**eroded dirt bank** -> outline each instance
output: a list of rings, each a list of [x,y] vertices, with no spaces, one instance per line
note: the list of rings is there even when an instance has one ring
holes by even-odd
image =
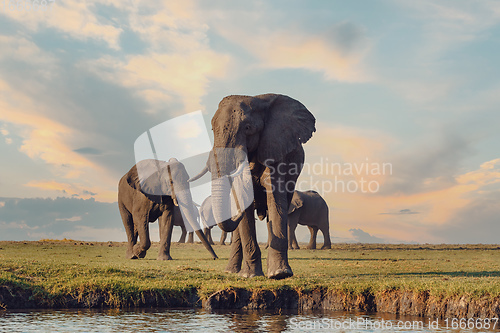
[[[432,317],[469,318],[494,318],[500,316],[500,298],[443,297],[439,298],[424,292],[398,291],[389,291],[374,295],[370,293],[356,295],[329,291],[325,287],[305,292],[290,289],[272,290],[251,290],[230,288],[213,293],[208,299],[202,300],[195,289],[189,289],[182,291],[146,291],[128,295],[119,295],[111,291],[103,290],[83,291],[65,295],[51,295],[41,290],[31,290],[2,284],[0,288],[0,307],[5,309],[50,308],[103,308],[152,307],[202,307],[208,310],[215,309],[290,309],[309,310],[322,309],[326,310],[361,311],[379,312]]]
[[[319,309],[353,311],[357,310],[421,316],[464,318],[489,318],[500,317],[500,298],[469,298],[465,296],[441,298],[430,296],[425,292],[418,293],[409,291],[389,291],[375,295],[368,293],[356,295],[327,291],[326,289],[317,289],[309,292],[301,293],[294,290],[286,290],[270,291],[266,290],[256,291],[228,289],[213,294],[208,300],[203,302],[203,307],[209,309],[225,309],[230,308],[253,309],[270,309],[281,308],[307,310]]]

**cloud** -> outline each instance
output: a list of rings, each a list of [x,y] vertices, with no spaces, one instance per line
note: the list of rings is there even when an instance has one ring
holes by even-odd
[[[260,36],[254,39],[248,38],[245,44],[249,46],[248,50],[256,55],[261,61],[260,66],[271,68],[300,68],[324,73],[326,79],[350,82],[362,82],[367,80],[366,74],[360,69],[360,63],[364,52],[359,51],[355,52],[345,46],[358,44],[358,41],[354,41],[350,44],[344,42],[346,45],[340,46],[333,40],[328,40],[328,36],[321,36],[319,37],[304,35],[297,31],[294,32],[275,32],[265,36]]]
[[[355,239],[357,242],[366,243],[385,243],[385,241],[381,238],[380,238],[373,236],[366,232],[358,228],[354,228],[356,229],[350,229],[349,231]]]
[[[66,221],[73,222],[80,221],[82,220],[82,216],[72,216],[74,217],[66,218],[56,218],[55,221]]]
[[[493,193],[483,194],[478,197],[462,208],[454,212],[453,215],[446,224],[439,226],[432,230],[448,243],[456,243],[469,244],[473,243],[494,244],[498,244],[498,235],[500,232],[500,201],[500,189]]]
[[[473,142],[467,138],[457,134],[445,131],[437,136],[425,138],[417,145],[396,153],[391,157],[391,161],[394,167],[394,172],[384,185],[381,194],[393,194],[397,193],[410,194],[441,190],[452,187],[456,184],[456,177],[464,160],[469,157],[472,150]]]
[[[227,71],[227,65],[230,61],[230,57],[207,49],[205,45],[200,45],[198,50],[188,53],[181,53],[165,54],[153,52],[145,55],[136,55],[128,57],[124,62],[108,56],[97,60],[90,61],[80,64],[103,79],[133,89],[138,96],[145,99],[151,108],[147,111],[155,113],[164,108],[166,102],[170,102],[179,97],[183,105],[177,113],[194,111],[202,108],[201,98],[206,92],[210,79],[223,78]]]
[[[6,10],[1,13],[12,20],[17,21],[32,32],[38,31],[45,28],[51,28],[56,30],[73,38],[85,41],[91,39],[105,42],[109,48],[119,50],[119,39],[122,29],[116,26],[110,21],[104,22],[103,18],[96,14],[97,5],[106,3],[106,1],[90,1],[86,2],[55,2],[51,5],[49,4],[49,10],[45,12],[24,10]]]
[[[412,209],[403,209],[396,212],[388,212],[380,213],[378,214],[387,215],[401,215],[416,214],[420,214],[420,212],[416,212],[411,210]]]
[[[133,89],[135,95],[145,100],[150,105],[144,112],[155,113],[165,110],[165,104],[171,104],[179,100],[183,104],[176,113],[191,112],[202,108],[200,99],[205,94],[211,80],[224,78],[228,73],[228,69],[231,65],[231,57],[227,54],[219,53],[210,48],[207,36],[208,26],[203,22],[204,16],[198,12],[192,1],[184,1],[181,3],[164,2],[152,4],[131,5],[113,4],[118,8],[127,12],[127,17],[122,22],[144,42],[146,46],[141,54],[112,55],[108,54],[99,58],[81,62],[78,66],[90,70],[101,78],[118,85]]]
[[[96,155],[98,155],[102,153],[100,150],[92,147],[81,147],[83,148],[74,149],[73,151],[81,154]]]
[[[399,38],[399,33],[389,30],[382,36],[378,44],[385,48],[380,49],[381,60],[374,69],[374,80],[386,85],[409,101],[423,105],[429,110],[443,109],[441,104],[449,104],[451,99],[459,102],[447,109],[452,112],[464,106],[460,101],[465,91],[478,89],[488,75],[477,75],[477,70],[481,67],[476,63],[491,61],[486,57],[471,52],[468,48],[479,49],[476,43],[486,42],[491,29],[500,23],[500,12],[498,4],[494,1],[477,1],[473,7],[468,1],[440,1],[424,0],[413,2],[392,2],[402,10],[396,12],[405,22],[405,38],[414,42],[396,44],[392,41]],[[387,44],[392,48],[389,56],[386,48]],[[478,109],[474,104],[474,112]]]
[[[285,10],[286,15],[278,15],[277,11],[282,12],[283,8],[275,8],[270,4],[262,2],[250,7],[246,6],[241,7],[237,5],[228,7],[223,11],[218,8],[204,8],[205,20],[218,34],[238,48],[246,51],[251,57],[245,57],[246,62],[240,67],[240,71],[245,71],[243,66],[248,70],[263,69],[302,69],[324,74],[325,79],[349,82],[364,82],[371,79],[363,63],[364,58],[369,52],[371,43],[363,26],[354,22],[340,20],[332,24],[329,20],[328,25],[309,22],[305,17],[291,10]],[[316,27],[312,31],[311,26]]]
[[[4,204],[0,206],[0,227],[1,231],[0,240],[36,240],[42,238],[68,238],[90,240],[111,240],[124,241],[126,238],[116,202],[112,203],[97,202],[93,199],[59,198],[53,199],[46,199],[36,198],[32,199],[10,198],[0,198]]]

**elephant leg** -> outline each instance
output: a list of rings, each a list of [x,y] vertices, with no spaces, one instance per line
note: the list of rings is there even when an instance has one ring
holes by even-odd
[[[253,205],[250,205],[250,207],[246,209],[245,214],[238,228],[241,241],[241,245],[243,256],[242,266],[239,275],[246,278],[258,276],[264,276],[262,268],[261,252],[256,237],[256,233],[254,211]]]
[[[288,216],[287,212],[288,208],[288,193],[283,190],[277,190],[283,187],[283,184],[277,183],[274,187],[278,189],[274,191],[268,191],[268,208],[270,232],[270,244],[268,249],[267,264],[267,277],[275,279],[281,279],[293,276],[293,272],[288,262]]]
[[[232,241],[230,253],[228,263],[225,269],[225,272],[230,273],[239,273],[241,269],[243,257],[243,254],[239,229],[239,225],[232,233]]]
[[[126,231],[128,246],[127,244],[126,259],[134,259],[133,248],[137,241],[137,233],[133,221],[132,214],[121,205],[119,207],[120,214]]]
[[[331,241],[329,231],[329,225],[328,212],[326,212],[326,216],[323,217],[323,221],[325,221],[325,223],[323,223],[320,229],[324,237],[324,244],[322,247],[322,249],[331,249]]]
[[[227,237],[227,232],[223,231],[222,231],[220,241],[220,245],[225,245],[225,241]]]
[[[272,236],[271,230],[271,226],[269,221],[269,217],[267,215],[266,220],[266,225],[268,232],[268,237],[267,242],[265,248],[266,249],[268,249],[269,248]]]
[[[159,229],[160,243],[157,260],[172,260],[170,253],[170,248],[172,235],[173,225],[173,215],[172,210],[168,209],[163,212],[163,213],[158,220],[159,224]]]
[[[288,216],[288,248],[289,250],[294,249],[300,249],[296,237],[295,232],[298,222],[300,216],[299,212],[294,212]]]
[[[204,228],[203,231],[210,245],[214,245],[215,244],[212,239],[211,234],[211,229],[209,228]]]
[[[194,243],[194,234],[193,232],[189,232],[188,234],[188,238],[187,243],[191,243],[190,244]]]
[[[132,259],[141,258],[145,258],[147,251],[150,247],[151,243],[149,235],[149,214],[147,213],[145,214],[134,214],[134,218],[135,230],[137,233],[139,238],[139,242],[134,245],[132,251],[132,255],[133,255]]]
[[[310,249],[316,249],[316,240],[317,236],[318,228],[317,226],[308,226],[308,227],[310,231],[311,236],[310,241],[307,248]]]
[[[183,223],[181,226],[182,234],[181,232],[181,237],[179,239],[178,243],[185,243],[186,239],[187,232],[185,227]]]

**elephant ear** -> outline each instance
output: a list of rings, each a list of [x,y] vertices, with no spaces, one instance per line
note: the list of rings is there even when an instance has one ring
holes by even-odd
[[[302,103],[285,95],[271,94],[254,96],[258,109],[261,109],[264,114],[264,127],[260,135],[260,139],[258,149],[258,161],[265,164],[265,160],[282,161],[287,154],[295,150],[302,144],[307,142],[315,131],[315,118]]]
[[[292,198],[291,202],[289,206],[288,213],[289,214],[293,213],[293,212],[303,206],[303,202],[302,198],[298,195],[298,192],[295,192]]]
[[[160,204],[165,202],[165,196],[170,196],[172,195],[167,162],[149,159],[151,160],[144,160],[137,163],[129,172],[127,176],[127,183],[133,188],[139,191],[152,201]]]

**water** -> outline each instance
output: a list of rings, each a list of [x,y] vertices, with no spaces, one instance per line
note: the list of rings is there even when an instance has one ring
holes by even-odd
[[[128,310],[40,310],[0,311],[0,331],[5,332],[164,332],[325,332],[467,332],[492,331],[494,321],[490,321],[490,330],[484,330],[487,322],[483,320],[477,320],[468,324],[471,329],[451,329],[460,325],[468,325],[465,320],[440,320],[427,318],[381,314],[315,311],[298,313],[293,311],[222,311],[210,312],[200,309],[150,309]]]

